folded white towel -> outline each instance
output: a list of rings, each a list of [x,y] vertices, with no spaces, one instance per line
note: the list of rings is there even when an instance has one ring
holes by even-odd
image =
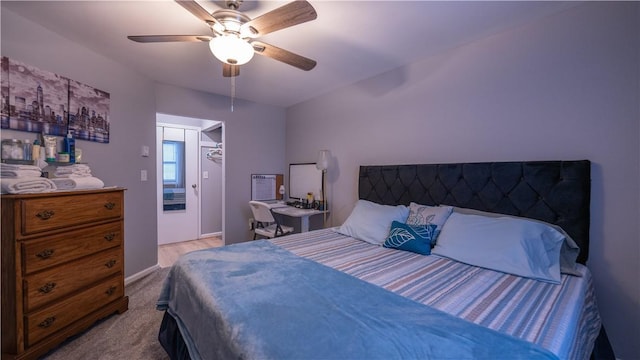
[[[7,170],[3,169],[1,170],[0,171],[0,177],[7,178],[24,178],[37,177],[41,176],[41,172],[39,169],[35,170]]]
[[[55,172],[53,176],[55,177],[53,178],[77,178],[88,177],[92,177],[92,174],[77,174],[73,173],[69,174],[62,174]]]
[[[68,172],[75,171],[90,171],[90,167],[88,165],[84,164],[72,164],[74,165],[57,166],[57,170],[64,171],[70,171]]]
[[[37,166],[32,165],[14,164],[1,163],[0,166],[0,170],[4,171],[5,170],[39,170],[41,169]]]
[[[104,187],[103,181],[98,178],[94,177],[81,177],[77,178],[53,178],[51,179],[59,190],[78,190],[99,189]]]
[[[1,187],[1,193],[17,194],[28,193],[38,193],[56,190],[56,186],[54,182],[49,179],[40,177],[34,177],[30,178],[0,178]]]
[[[91,176],[91,170],[89,166],[84,164],[76,164],[68,166],[57,166],[54,172],[54,177],[68,177],[72,175],[80,177],[81,176],[87,176],[87,177]]]
[[[55,171],[61,173],[89,173],[92,171],[89,169],[73,168],[61,167],[57,167]]]

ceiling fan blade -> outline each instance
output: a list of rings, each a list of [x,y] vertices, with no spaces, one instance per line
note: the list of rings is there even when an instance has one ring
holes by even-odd
[[[318,64],[314,60],[304,57],[283,49],[258,41],[254,41],[250,43],[253,46],[255,53],[269,57],[306,71],[313,69]]]
[[[238,65],[232,65],[224,63],[223,64],[223,77],[234,77],[239,75],[240,71],[240,66]]]
[[[242,28],[249,30],[242,33],[252,34],[253,37],[261,36],[279,30],[306,22],[313,20],[317,18],[317,13],[311,4],[304,0],[297,0],[262,15],[242,25]]]
[[[209,42],[213,37],[209,36],[193,35],[144,35],[140,36],[128,36],[127,38],[133,41],[143,43],[166,42]]]
[[[211,26],[213,26],[213,24],[217,24],[223,28],[225,27],[205,9],[199,5],[196,1],[190,0],[175,0],[177,3],[190,12],[195,16],[201,20],[205,22]]]

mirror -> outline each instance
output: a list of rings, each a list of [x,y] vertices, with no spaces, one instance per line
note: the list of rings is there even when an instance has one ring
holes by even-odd
[[[164,140],[162,149],[163,171],[163,211],[186,210],[185,169],[185,143],[182,141]]]

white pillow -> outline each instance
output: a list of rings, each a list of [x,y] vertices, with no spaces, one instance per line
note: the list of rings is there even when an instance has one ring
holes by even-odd
[[[440,234],[432,253],[472,265],[556,284],[560,283],[560,253],[565,237],[554,228],[538,222],[508,217],[490,217],[475,215],[469,215],[453,212],[446,222]]]
[[[407,207],[403,205],[393,206],[379,204],[364,200],[358,200],[350,215],[337,231],[342,234],[361,240],[377,245],[383,244],[387,238],[393,221],[405,222],[409,211]]]
[[[436,229],[431,241],[433,246],[436,244],[437,238],[444,224],[454,209],[452,206],[433,206],[423,205],[412,202],[409,205],[409,214],[406,223],[409,225],[429,225],[431,224],[436,225]]]
[[[495,213],[460,207],[453,207],[454,211],[459,213],[492,217],[508,217],[533,221],[541,223],[552,227],[561,233],[565,238],[560,254],[560,269],[561,273],[581,277],[582,275],[577,266],[577,260],[580,250],[579,246],[576,243],[560,226],[539,220],[526,218],[515,216]]]

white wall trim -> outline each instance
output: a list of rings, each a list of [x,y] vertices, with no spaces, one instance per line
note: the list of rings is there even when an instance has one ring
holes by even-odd
[[[153,266],[143,270],[124,279],[125,286],[126,286],[144,277],[161,268],[158,263],[157,264]]]
[[[207,237],[218,236],[222,236],[222,232],[220,231],[221,232],[217,232],[202,234],[199,236],[202,238]]]
[[[203,132],[206,132],[214,130],[218,128],[222,127],[222,121],[219,122],[213,125],[202,129]]]
[[[219,143],[217,143],[213,141],[205,141],[201,140],[200,143],[200,147],[214,147]]]
[[[195,130],[201,133],[202,129],[201,127],[186,125],[172,123],[156,122],[156,126],[169,127],[169,128],[186,129]]]

